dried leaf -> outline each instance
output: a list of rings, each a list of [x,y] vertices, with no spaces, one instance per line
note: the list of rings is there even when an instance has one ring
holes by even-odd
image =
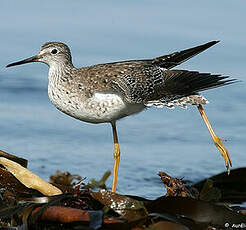
[[[30,188],[37,190],[43,194],[49,196],[62,194],[61,190],[52,185],[45,181],[35,174],[23,167],[17,163],[7,159],[3,157],[0,157],[0,164],[5,165],[3,166],[9,170],[19,181],[27,187]]]
[[[205,223],[211,223],[211,225],[216,226],[224,227],[225,223],[246,223],[246,216],[243,215],[229,209],[224,206],[215,205],[211,203],[199,200],[189,198],[177,197],[161,197],[151,202],[147,202],[145,205],[149,213],[168,213],[174,215],[178,215],[185,216],[191,219],[196,222]]]
[[[126,196],[115,193],[105,190],[99,190],[101,191],[95,193],[91,193],[92,197],[94,198],[106,206],[110,207],[112,209],[119,214],[125,218],[129,221],[137,220],[138,219],[143,218],[147,218],[148,214],[145,207],[144,208],[143,202],[135,200]]]
[[[162,181],[164,185],[167,190],[167,192],[165,196],[177,196],[186,197],[197,198],[199,193],[198,192],[196,189],[193,189],[185,185],[184,181],[182,179],[174,178],[163,172],[159,172],[159,174],[158,174],[161,178]]]
[[[63,223],[68,223],[77,221],[88,222],[90,221],[88,211],[85,211],[80,209],[76,209],[68,207],[56,206],[51,206],[44,210],[40,216],[40,218],[38,219],[45,221],[51,221]],[[33,215],[34,214],[41,208],[37,208],[33,211]]]
[[[39,220],[45,221],[49,221],[63,223],[81,222],[89,224],[89,226],[93,229],[97,229],[101,227],[103,223],[103,211],[99,210],[95,211],[90,211],[60,206],[52,206],[42,211],[41,215],[39,216]],[[33,212],[33,216],[34,215],[42,208],[38,207],[40,208],[36,208]],[[118,223],[118,221],[114,221],[110,223]],[[105,223],[109,223],[107,220]]]
[[[56,174],[50,176],[50,182],[53,183],[67,186],[71,186],[75,184],[71,183],[74,181],[72,180],[79,180],[79,182],[82,178],[81,176],[76,174],[72,174],[68,172],[64,172],[64,173],[58,170],[57,169]]]

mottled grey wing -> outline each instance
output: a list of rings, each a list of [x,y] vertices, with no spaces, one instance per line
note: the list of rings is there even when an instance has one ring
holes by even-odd
[[[163,101],[168,102],[181,98],[185,96],[197,94],[199,92],[204,90],[221,86],[229,84],[234,82],[234,79],[230,80],[226,80],[226,77],[219,75],[212,75],[208,73],[201,73],[193,71],[181,70],[164,70],[157,66],[145,66],[136,70],[130,75],[126,75],[117,79],[113,80],[113,88],[119,91],[123,94],[126,100],[131,103],[144,103],[146,104],[150,101],[154,101],[159,100]]]

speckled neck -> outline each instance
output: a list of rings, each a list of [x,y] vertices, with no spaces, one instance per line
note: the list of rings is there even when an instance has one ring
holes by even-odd
[[[73,63],[52,63],[52,65],[50,65],[49,72],[49,84],[51,84],[55,86],[59,85],[59,83],[66,82],[70,80],[71,80],[72,76],[73,76],[72,73],[76,68],[71,64]]]

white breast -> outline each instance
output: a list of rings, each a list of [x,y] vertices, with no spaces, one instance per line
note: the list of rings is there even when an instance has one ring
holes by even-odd
[[[48,93],[51,101],[58,109],[67,114],[77,119],[88,122],[93,123],[98,123],[114,121],[129,115],[142,111],[146,107],[142,104],[131,104],[124,102],[120,96],[116,94],[112,93],[96,93],[90,98],[82,97],[72,93],[67,94],[64,90],[51,87],[49,87]]]

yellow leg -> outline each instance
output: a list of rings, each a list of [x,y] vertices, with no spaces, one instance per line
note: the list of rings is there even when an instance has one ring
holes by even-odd
[[[114,141],[114,170],[113,177],[112,192],[114,193],[116,192],[117,180],[119,166],[120,156],[120,150],[118,140],[117,132],[116,127],[116,123],[114,122],[110,123],[112,124],[113,133]]]
[[[222,143],[222,139],[217,136],[212,128],[212,127],[208,119],[202,106],[203,105],[199,105],[198,108],[199,111],[208,129],[215,144],[223,158],[224,158],[228,174],[229,176],[230,170],[230,166],[232,166],[232,165],[228,150],[225,147]]]

